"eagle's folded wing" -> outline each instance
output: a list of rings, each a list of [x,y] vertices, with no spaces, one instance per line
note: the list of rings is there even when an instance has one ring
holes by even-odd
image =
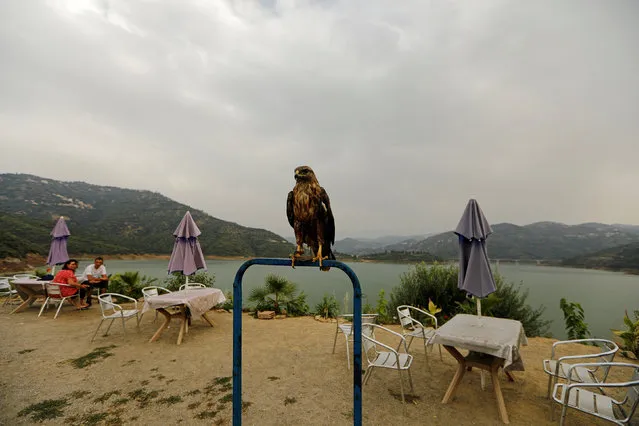
[[[330,245],[334,245],[335,239],[335,224],[329,197],[329,196],[322,186],[321,189],[320,198],[325,208],[325,212],[324,223],[325,223],[324,236],[325,242]]]
[[[293,191],[288,192],[287,203],[287,207],[286,209],[288,221],[291,227],[294,227],[294,210],[293,205],[294,207],[293,196]]]

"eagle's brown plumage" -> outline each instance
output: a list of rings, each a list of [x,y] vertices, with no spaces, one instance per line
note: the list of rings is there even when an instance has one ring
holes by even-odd
[[[296,239],[296,249],[292,256],[294,265],[295,258],[301,256],[304,252],[303,244],[309,246],[313,252],[314,261],[318,259],[322,270],[330,269],[322,266],[322,260],[329,259],[335,259],[331,249],[335,239],[335,224],[328,194],[320,185],[312,169],[306,165],[295,168],[295,176],[296,184],[293,189],[288,195],[287,202],[287,215],[289,224],[293,227]]]

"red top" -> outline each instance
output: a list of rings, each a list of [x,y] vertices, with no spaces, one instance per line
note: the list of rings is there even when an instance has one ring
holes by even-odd
[[[65,270],[61,270],[57,272],[53,280],[54,283],[69,284],[69,279],[74,278],[75,278],[75,275],[73,270],[67,269]]]
[[[52,282],[62,284],[69,284],[69,280],[76,277],[73,270],[68,269],[66,270],[61,270],[57,272]],[[60,290],[62,297],[68,297],[73,295],[78,292],[78,288],[72,288],[60,286]]]

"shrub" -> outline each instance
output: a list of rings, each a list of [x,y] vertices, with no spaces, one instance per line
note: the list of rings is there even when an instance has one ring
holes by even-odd
[[[315,308],[315,313],[324,317],[325,319],[330,318],[336,318],[339,313],[339,305],[334,295],[330,295],[325,293],[321,302],[318,303]]]
[[[452,265],[448,266],[436,263],[430,266],[422,262],[416,265],[407,272],[400,275],[400,284],[392,289],[389,307],[391,312],[395,312],[398,305],[409,305],[422,308],[428,306],[429,299],[442,310],[437,316],[443,323],[444,315],[451,316],[457,312],[457,302],[462,303],[466,300],[466,293],[457,289],[458,272],[456,267]]]
[[[615,335],[622,340],[621,348],[624,352],[624,356],[628,357],[627,352],[631,352],[635,357],[637,359],[639,359],[639,310],[634,310],[634,320],[629,317],[627,310],[623,320],[626,327],[626,330],[612,330]]]
[[[586,338],[590,336],[590,334],[587,323],[585,323],[585,316],[584,311],[580,304],[575,302],[567,302],[565,298],[560,299],[560,308],[563,312],[567,332],[569,340]]]
[[[157,282],[157,278],[153,278],[142,275],[136,271],[127,271],[127,272],[116,274],[111,277],[109,283],[109,292],[117,293],[138,299],[142,297],[142,288],[153,285]]]
[[[183,286],[186,282],[186,276],[181,273],[177,272],[164,279],[163,283],[166,288],[172,291],[177,291],[182,284]],[[205,271],[198,271],[197,273],[189,277],[189,283],[199,283],[203,284],[208,287],[213,287],[215,280],[215,274],[210,274]]]
[[[297,291],[297,285],[289,281],[284,277],[274,274],[269,274],[265,279],[265,286],[254,288],[251,292],[248,298],[249,302],[254,302],[256,311],[272,310],[279,314],[283,313],[284,309],[289,314],[293,316],[306,314],[308,311],[308,306],[306,303],[306,296],[302,291],[298,296]]]
[[[378,314],[377,321],[382,324],[387,324],[392,322],[392,317],[389,313],[388,307],[388,303],[385,298],[385,293],[384,289],[381,289],[378,295],[378,298],[376,312]]]
[[[446,266],[434,263],[430,268],[423,263],[417,265],[410,271],[400,276],[400,284],[392,289],[390,305],[394,311],[397,306],[405,304],[423,308],[429,305],[429,299],[442,310],[436,315],[440,324],[444,323],[446,318],[458,313],[476,314],[476,302],[468,299],[465,292],[457,288],[458,276],[458,268],[454,266]],[[545,311],[545,307],[541,306],[535,309],[526,303],[528,291],[521,291],[521,282],[518,287],[513,283],[506,283],[501,275],[494,273],[497,288],[495,292],[482,300],[482,315],[513,319],[521,322],[528,337],[546,335],[551,321],[543,320],[542,316]]]

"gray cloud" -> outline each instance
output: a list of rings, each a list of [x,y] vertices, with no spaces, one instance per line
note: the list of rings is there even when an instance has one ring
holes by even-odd
[[[468,198],[476,197],[491,222],[507,221],[522,224],[546,219],[572,223],[591,221],[636,223],[639,201],[638,172],[639,52],[638,6],[636,2],[562,1],[511,2],[503,0],[467,1],[293,1],[125,1],[53,0],[46,2],[0,2],[0,142],[2,171],[31,173],[52,178],[154,190],[222,218],[291,235],[284,213],[285,194],[293,186],[292,171],[299,164],[310,164],[333,199],[339,238],[356,235],[413,234],[454,228]]]

